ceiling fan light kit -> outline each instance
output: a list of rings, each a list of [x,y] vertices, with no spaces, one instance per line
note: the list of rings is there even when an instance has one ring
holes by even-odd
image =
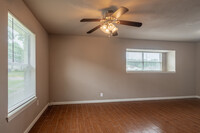
[[[104,33],[109,34],[109,36],[117,36],[118,34],[118,29],[114,24],[114,23],[116,24],[120,24],[129,26],[140,27],[142,26],[142,23],[138,22],[128,21],[122,20],[118,20],[119,17],[127,12],[128,12],[128,8],[124,7],[120,7],[118,10],[113,13],[110,11],[109,10],[103,19],[95,19],[85,18],[80,20],[80,22],[98,22],[101,24],[99,25],[87,32],[87,34],[89,34],[95,31],[100,28]]]
[[[117,32],[118,28],[116,28],[116,26],[114,24],[110,23],[106,24],[104,24],[99,28],[105,33],[111,35],[116,32]]]

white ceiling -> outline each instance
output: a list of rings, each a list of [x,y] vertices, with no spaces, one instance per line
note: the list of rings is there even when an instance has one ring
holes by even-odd
[[[99,30],[89,35],[86,34],[87,31],[98,25],[98,23],[80,23],[80,19],[85,18],[101,18],[103,11],[108,8],[115,9],[121,6],[126,6],[129,10],[129,12],[119,18],[125,20],[142,22],[143,26],[139,28],[121,25],[117,25],[119,32],[119,36],[117,37],[123,38],[144,39],[157,40],[180,41],[200,41],[200,0],[24,0],[29,7],[41,23],[50,34],[59,34],[76,35],[99,36],[107,36],[106,34]]]

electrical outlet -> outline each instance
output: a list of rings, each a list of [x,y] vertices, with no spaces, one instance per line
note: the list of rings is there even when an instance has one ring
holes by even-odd
[[[37,106],[39,106],[39,100],[37,100]]]
[[[100,97],[103,97],[103,93],[100,93]]]

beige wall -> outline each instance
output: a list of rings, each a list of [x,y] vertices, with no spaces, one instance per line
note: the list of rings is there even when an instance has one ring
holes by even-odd
[[[196,67],[196,83],[197,95],[200,96],[200,44],[199,42],[196,46],[196,51],[197,49],[196,54],[196,64],[197,62]]]
[[[50,100],[58,102],[59,101],[93,100],[100,99],[111,99],[133,98],[156,97],[179,96],[187,96],[196,95],[195,82],[195,44],[189,43],[168,42],[160,41],[151,41],[133,40],[114,38],[104,38],[88,36],[60,36],[52,35],[49,37],[50,49]],[[125,56],[126,48],[149,48],[153,49],[176,50],[176,73],[126,73],[125,66]],[[104,97],[100,98],[99,95],[100,91],[104,93]]]
[[[23,133],[24,131],[30,124],[36,116],[43,108],[48,102],[49,98],[48,77],[48,64],[48,35],[23,2],[22,0],[0,0],[0,133]],[[7,113],[8,94],[6,93],[8,92],[7,87],[7,18],[8,10],[9,10],[25,25],[33,32],[36,34],[36,49],[37,55],[36,56],[37,62],[36,60],[37,66],[37,96],[40,101],[40,105],[38,107],[35,102],[34,104],[33,104],[11,121],[11,122],[7,123],[6,119]]]

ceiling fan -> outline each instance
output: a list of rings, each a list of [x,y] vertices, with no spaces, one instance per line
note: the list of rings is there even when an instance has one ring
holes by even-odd
[[[95,31],[100,28],[104,33],[109,34],[109,36],[117,36],[118,34],[118,29],[114,24],[114,23],[119,24],[130,26],[139,27],[143,26],[141,22],[137,22],[122,20],[118,20],[119,17],[127,12],[128,12],[128,8],[124,7],[120,7],[119,9],[114,12],[112,10],[108,10],[105,15],[104,15],[102,19],[90,18],[85,18],[80,20],[80,22],[100,22],[100,24],[87,32],[87,34],[89,34]]]

